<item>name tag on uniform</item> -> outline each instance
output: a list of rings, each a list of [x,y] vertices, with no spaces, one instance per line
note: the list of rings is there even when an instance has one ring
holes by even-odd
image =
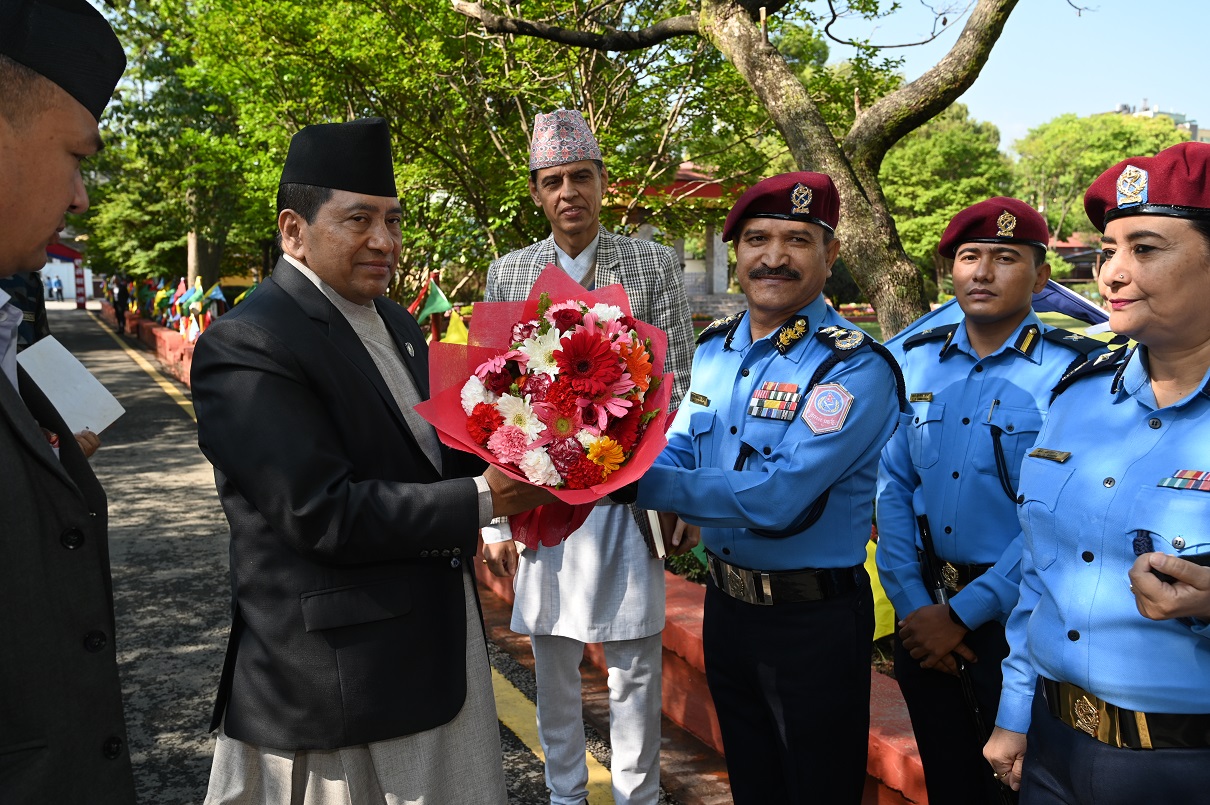
[[[1071,452],[1067,451],[1059,451],[1042,448],[1035,448],[1028,453],[1029,457],[1041,458],[1059,463],[1063,463],[1071,457]]]
[[[788,383],[765,382],[760,389],[754,391],[749,403],[748,414],[759,417],[776,419],[785,421],[792,420],[796,413],[801,396],[798,392],[798,384]]]
[[[689,399],[690,397],[690,402],[703,406],[709,406],[709,398],[701,394],[694,392],[690,392]]]
[[[918,392],[916,393],[911,393],[909,400],[911,402],[931,402],[933,399],[933,392]]]

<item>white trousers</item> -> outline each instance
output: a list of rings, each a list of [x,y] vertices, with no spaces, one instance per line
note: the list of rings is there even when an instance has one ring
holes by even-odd
[[[658,801],[660,764],[662,636],[658,633],[644,638],[602,643],[608,667],[612,790],[616,805],[654,805]],[[546,781],[553,805],[584,805],[587,800],[588,772],[585,757],[586,746],[579,668],[586,644],[563,636],[531,635],[537,688],[537,719],[540,741],[546,757]]]

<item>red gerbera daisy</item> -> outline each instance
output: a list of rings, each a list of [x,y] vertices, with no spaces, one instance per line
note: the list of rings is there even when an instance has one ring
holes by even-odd
[[[559,366],[561,378],[566,380],[575,391],[588,396],[596,396],[605,392],[607,388],[621,377],[622,370],[617,357],[608,343],[596,334],[585,329],[580,329],[560,340],[561,349],[555,350],[553,354]]]

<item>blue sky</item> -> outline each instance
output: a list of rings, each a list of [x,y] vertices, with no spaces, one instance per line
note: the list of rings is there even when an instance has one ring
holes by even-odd
[[[1090,8],[1080,15],[1064,0],[1021,0],[1009,19],[986,64],[973,86],[960,99],[976,119],[994,122],[1001,131],[1001,148],[1006,151],[1031,128],[1067,112],[1082,116],[1114,109],[1121,102],[1140,108],[1145,97],[1149,105],[1184,113],[1210,129],[1210,3],[1203,0],[1075,0],[1076,4]],[[839,22],[832,30],[842,37],[867,37],[875,44],[895,44],[923,40],[931,31],[933,16],[919,0],[901,0],[904,9],[874,25],[856,20]],[[965,16],[955,22],[951,13],[949,31],[928,45],[885,51],[906,57],[902,69],[908,80],[918,77],[949,50],[967,20]],[[966,0],[930,0],[935,7],[966,7]],[[844,59],[847,48],[830,42],[832,60]]]

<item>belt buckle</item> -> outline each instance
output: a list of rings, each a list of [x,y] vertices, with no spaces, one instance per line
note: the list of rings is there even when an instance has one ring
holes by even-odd
[[[726,587],[728,593],[731,597],[748,602],[750,602],[752,597],[742,575],[733,566],[724,563]]]
[[[941,565],[941,579],[944,586],[951,590],[959,590],[960,576],[958,569],[952,562],[944,561]]]
[[[1096,738],[1100,722],[1100,713],[1097,705],[1093,702],[1088,694],[1073,698],[1071,706],[1072,725],[1092,737]]]

